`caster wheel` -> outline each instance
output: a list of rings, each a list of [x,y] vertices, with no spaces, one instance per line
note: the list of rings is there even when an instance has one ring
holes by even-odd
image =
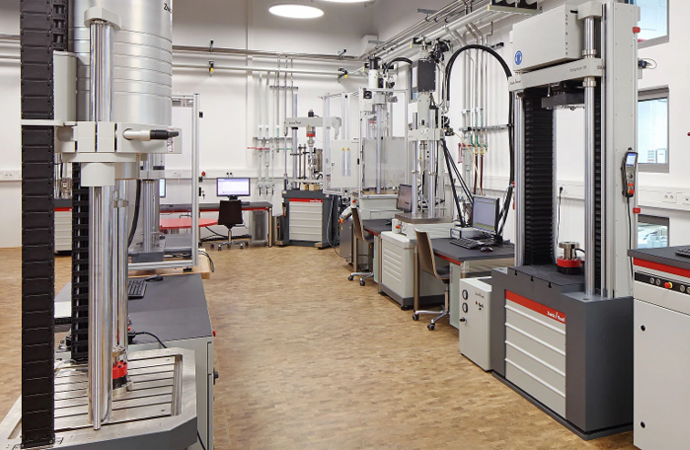
[[[435,328],[435,324],[431,323],[427,325],[428,330],[433,331]]]
[[[245,246],[244,248],[244,245],[241,245],[240,248],[242,250],[244,250]]]
[[[215,248],[215,245],[214,244],[210,244],[210,248],[213,249]]]
[[[348,276],[348,281],[353,281],[354,279],[355,278],[351,275],[352,276]]]
[[[419,320],[419,316],[418,314],[414,314],[413,313],[412,318],[414,321],[418,321]]]
[[[366,284],[365,280],[364,279],[360,279],[360,286],[365,286]]]
[[[412,306],[401,306],[401,310],[403,311],[407,311],[412,309]]]
[[[220,252],[221,250],[222,252],[222,247],[219,246],[217,250]]]

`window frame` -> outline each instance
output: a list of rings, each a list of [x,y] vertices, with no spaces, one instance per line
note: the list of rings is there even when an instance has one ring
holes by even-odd
[[[671,4],[670,6],[671,0],[666,0],[666,12],[667,10],[666,19],[666,33],[665,35],[654,38],[644,41],[638,43],[638,48],[642,49],[645,48],[651,47],[656,45],[668,43],[670,39],[670,21],[671,11],[670,13]],[[626,0],[626,3],[637,5],[635,0]]]
[[[670,139],[671,135],[670,131],[670,121],[671,99],[670,90],[668,86],[654,88],[640,89],[638,93],[638,111],[640,102],[662,99],[667,99],[667,149],[666,162],[662,164],[658,163],[639,163],[638,168],[639,172],[648,173],[662,173],[666,174],[670,173],[671,145]],[[638,135],[636,136],[638,153],[640,153],[639,142],[639,123],[638,126]]]
[[[640,234],[639,233],[639,223],[654,225],[662,226],[666,227],[667,231],[667,236],[666,234],[667,242],[667,248],[671,246],[671,230],[670,219],[669,217],[649,215],[645,214],[639,214],[637,218],[637,222],[638,226],[637,228],[636,235]],[[639,243],[636,243],[636,247],[640,248],[639,247]]]

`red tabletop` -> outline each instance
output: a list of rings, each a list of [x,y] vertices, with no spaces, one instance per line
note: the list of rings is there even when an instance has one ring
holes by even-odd
[[[164,231],[168,230],[191,229],[192,225],[192,218],[187,217],[185,218],[160,218],[160,229]],[[212,226],[218,224],[218,219],[199,218],[199,228]]]

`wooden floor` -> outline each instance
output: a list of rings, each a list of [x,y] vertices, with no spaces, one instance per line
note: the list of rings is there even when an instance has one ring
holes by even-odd
[[[549,449],[633,449],[631,433],[588,442],[584,442],[458,353],[457,331],[443,322],[433,333],[426,330],[426,322],[416,322],[385,297],[379,296],[374,284],[363,287],[346,279],[350,268],[331,250],[292,247],[288,248],[257,248],[212,251],[216,272],[205,284],[216,340],[217,368],[220,373],[215,396],[215,442],[217,450],[360,449]],[[0,376],[0,416],[4,416],[20,393],[20,250],[0,250],[0,307],[2,311],[0,353],[4,356]],[[69,279],[69,258],[58,258],[56,271],[58,289]]]

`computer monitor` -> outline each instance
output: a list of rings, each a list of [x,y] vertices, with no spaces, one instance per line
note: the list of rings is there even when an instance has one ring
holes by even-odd
[[[167,193],[166,179],[162,179],[160,180],[159,181],[159,197],[161,198],[165,198]]]
[[[479,196],[474,196],[473,209],[473,228],[496,235],[498,232],[499,210],[500,210],[498,198],[485,197]]]
[[[224,197],[234,198],[238,197],[246,197],[250,196],[250,178],[217,178],[217,197]]]
[[[401,184],[398,191],[397,208],[403,211],[408,213],[412,212],[412,197],[413,193],[412,186],[410,185]]]

